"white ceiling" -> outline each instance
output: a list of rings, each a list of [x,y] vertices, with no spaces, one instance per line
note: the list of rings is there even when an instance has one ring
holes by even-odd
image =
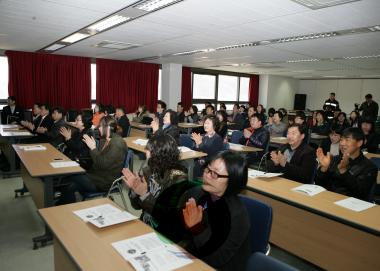
[[[265,45],[183,56],[164,56],[174,53],[293,36],[371,26],[380,25],[380,0],[365,0],[317,10],[312,10],[288,0],[185,0],[168,7],[89,38],[55,52],[57,54],[72,55],[125,60],[130,60],[162,56],[150,62],[159,63],[178,63],[187,66],[249,73],[274,74],[302,78],[332,76],[363,77],[380,77],[380,58],[356,59],[329,59],[368,55],[380,55],[380,31],[371,33],[351,35],[314,40]],[[9,50],[36,51],[94,22],[135,2],[129,0],[0,0],[0,49]],[[126,50],[119,50],[100,48],[93,46],[105,40],[133,43],[142,47]],[[315,62],[286,63],[290,60],[312,59],[323,59]]]

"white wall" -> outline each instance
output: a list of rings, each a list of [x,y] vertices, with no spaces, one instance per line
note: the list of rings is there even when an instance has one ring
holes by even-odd
[[[181,101],[182,76],[182,64],[177,64],[170,63],[168,64],[162,64],[162,85],[161,92],[162,100],[166,102],[168,109],[176,110],[177,103]]]
[[[354,103],[360,103],[364,101],[364,96],[369,93],[371,93],[374,101],[380,102],[380,79],[336,79],[332,80],[300,80],[298,90],[296,93],[301,94],[307,94],[306,103],[306,107],[312,110],[322,108],[324,101],[328,98],[330,92],[336,92],[336,98],[339,102],[342,110],[347,113],[351,112],[354,108]]]
[[[259,90],[259,103],[263,104],[266,109],[273,107],[277,109],[282,107],[288,109],[293,109],[294,103],[294,96],[298,90],[299,80],[293,78],[280,76],[270,75],[260,75]]]

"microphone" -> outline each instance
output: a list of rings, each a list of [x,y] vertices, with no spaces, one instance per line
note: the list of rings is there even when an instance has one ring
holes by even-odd
[[[265,157],[269,154],[271,153],[269,151],[267,152],[263,155],[261,159],[258,167],[258,171],[260,171],[261,165],[264,160]],[[267,168],[266,166],[265,172],[266,174]]]

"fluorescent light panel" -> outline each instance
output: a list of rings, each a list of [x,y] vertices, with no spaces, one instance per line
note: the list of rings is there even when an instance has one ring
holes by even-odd
[[[98,22],[88,27],[87,28],[87,29],[92,30],[99,32],[100,32],[115,26],[116,25],[123,23],[130,19],[130,17],[127,17],[119,15],[114,15],[110,17],[109,17]]]
[[[88,37],[89,36],[91,35],[87,34],[79,33],[75,33],[61,40],[62,42],[69,43],[73,43]]]
[[[63,44],[56,43],[52,45],[44,49],[44,50],[49,51],[54,51],[66,46],[67,45]]]
[[[135,5],[133,5],[134,8],[142,10],[149,12],[159,9],[163,7],[171,5],[181,1],[184,1],[182,0],[144,0],[146,1],[142,1]]]

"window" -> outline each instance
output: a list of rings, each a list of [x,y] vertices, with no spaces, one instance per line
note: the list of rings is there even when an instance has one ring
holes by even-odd
[[[96,100],[96,64],[91,64],[91,100]]]
[[[193,99],[215,99],[216,76],[212,75],[197,74],[193,74]]]
[[[0,99],[7,99],[8,95],[8,62],[7,57],[0,56]]]
[[[249,83],[250,79],[247,77],[240,77],[240,84],[239,97],[239,101],[242,102],[242,101],[247,102],[249,101]]]
[[[159,73],[158,84],[158,100],[161,100],[162,98],[162,71],[163,70],[159,69]]]
[[[219,75],[218,78],[218,100],[221,101],[236,101],[238,96],[238,77],[234,76]]]

